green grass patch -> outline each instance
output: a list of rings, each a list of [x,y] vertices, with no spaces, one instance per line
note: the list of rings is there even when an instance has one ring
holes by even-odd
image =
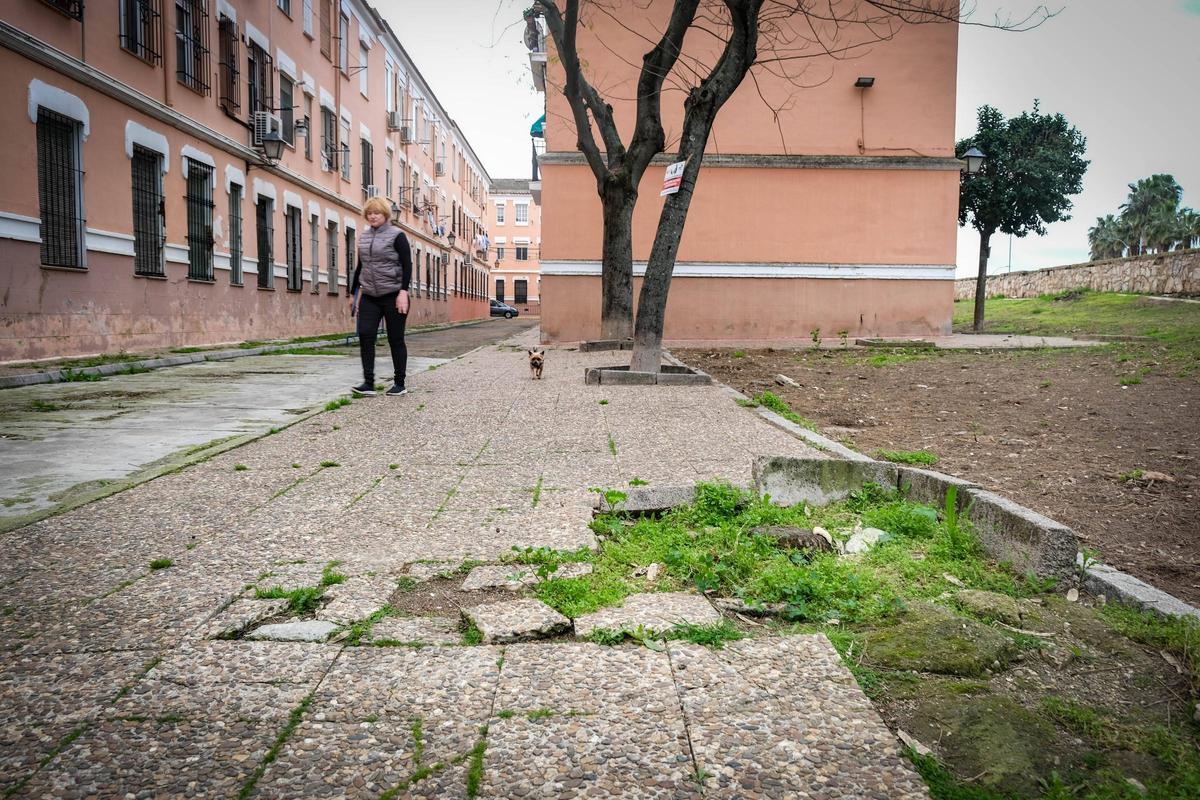
[[[640,478],[635,476],[629,480],[628,484],[632,487],[638,487],[648,485],[649,482]]]
[[[607,435],[607,444],[609,451],[611,455],[616,456],[618,452],[616,443],[611,434]]]
[[[238,463],[233,466],[234,471],[246,471],[250,468],[244,464]]]
[[[66,368],[61,371],[61,381],[66,382],[96,382],[104,380],[103,376],[97,373],[88,372],[69,368]]]
[[[168,558],[161,558],[150,561],[149,568],[153,571],[169,568],[173,565],[173,561]]]
[[[765,407],[797,425],[816,432],[817,427],[815,423],[793,411],[788,404],[772,392],[765,391],[753,398],[758,405]]]
[[[1099,608],[1100,617],[1115,631],[1131,639],[1172,654],[1188,673],[1192,686],[1193,694],[1200,694],[1200,622],[1193,618],[1165,617],[1119,604],[1108,604]]]
[[[325,406],[325,411],[335,411],[340,408],[345,406],[351,404],[352,400],[348,397],[341,397],[328,402]]]
[[[473,646],[482,644],[483,640],[483,635],[476,625],[472,622],[465,622],[462,634],[462,644],[468,646]]]
[[[922,450],[916,451],[896,451],[880,450],[876,452],[877,457],[890,462],[914,465],[934,465],[940,460],[937,455],[927,451]]]
[[[290,590],[284,590],[280,585],[266,588],[256,588],[255,593],[256,599],[284,599],[289,600],[287,612],[300,615],[311,613],[317,609],[324,592],[324,587],[302,587]]]
[[[484,725],[481,729],[481,737],[479,741],[469,754],[469,764],[467,776],[467,798],[477,798],[482,781],[484,756],[487,745],[486,737],[488,730]]]
[[[740,406],[746,408],[759,408],[759,403],[751,399],[745,398],[735,398],[735,402]]]
[[[339,462],[331,460],[325,460],[319,463],[320,468],[333,468],[341,466]]]
[[[340,562],[331,562],[323,569],[320,587],[326,587],[343,583],[347,580],[345,575],[334,571]]]
[[[536,508],[540,501],[542,491],[544,476],[539,475],[537,482],[533,490],[532,501],[532,507]]]

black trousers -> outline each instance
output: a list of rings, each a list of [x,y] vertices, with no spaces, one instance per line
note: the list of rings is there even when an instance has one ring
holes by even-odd
[[[381,318],[385,321],[388,340],[395,372],[394,381],[401,386],[405,385],[407,349],[404,339],[406,315],[399,312],[396,307],[397,292],[382,296],[372,296],[364,293],[360,295],[357,315],[357,332],[360,342],[360,352],[365,383],[373,383],[375,378],[375,362],[377,335]]]

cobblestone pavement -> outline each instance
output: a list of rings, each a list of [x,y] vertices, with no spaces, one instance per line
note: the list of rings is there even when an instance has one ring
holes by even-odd
[[[331,561],[346,579],[327,608],[338,620],[361,619],[380,606],[382,586],[431,575],[429,562],[494,561],[513,547],[591,547],[589,487],[625,486],[634,476],[661,487],[717,477],[747,484],[754,455],[812,453],[805,445],[738,406],[718,387],[585,387],[583,368],[613,363],[613,354],[550,350],[544,381],[531,381],[520,346],[491,346],[411,379],[408,397],[363,399],[178,472],[0,537],[0,792],[6,797],[720,797],[925,798],[927,790],[824,636],[744,639],[719,651],[673,642],[664,650],[567,642],[466,646],[356,646],[344,635],[319,643],[207,639],[277,612],[279,602],[254,600],[250,586],[290,588],[316,585]],[[423,625],[380,627],[372,642],[424,629],[446,641],[445,614]],[[511,341],[532,345],[536,330]]]

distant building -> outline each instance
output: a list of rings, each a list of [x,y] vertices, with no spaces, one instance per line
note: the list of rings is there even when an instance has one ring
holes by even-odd
[[[494,299],[513,305],[524,314],[537,315],[541,313],[540,274],[541,208],[534,198],[530,187],[531,181],[520,179],[494,179],[491,184],[489,228],[492,232],[491,238],[493,263],[491,273]]]
[[[389,198],[412,246],[415,267],[410,324],[481,318],[488,316],[487,264],[473,258],[475,242],[485,238],[489,174],[386,23],[362,0],[105,0],[0,0],[0,123],[6,133],[5,179],[0,189],[0,361],[317,334],[350,330],[346,292],[364,200],[376,194]],[[277,163],[267,157],[275,146],[282,151]]]
[[[668,341],[804,341],[816,330],[823,336],[947,334],[952,318],[960,164],[954,158],[957,26],[953,24],[902,25],[895,37],[854,53],[805,59],[805,76],[794,84],[768,69],[746,80],[717,116],[680,246],[666,313],[665,336]],[[545,209],[541,255],[542,336],[547,342],[595,339],[600,331],[601,209],[594,176],[576,146],[573,117],[562,91],[562,61],[549,55],[541,20],[532,20],[526,36],[535,86],[546,92],[545,152],[540,156],[540,191]],[[663,29],[672,4],[667,0],[622,4],[621,13],[593,14],[579,33],[580,54],[593,81],[605,94],[627,142],[634,121],[637,71],[652,42],[630,32]],[[657,158],[644,177],[633,224],[635,304],[661,209],[659,194],[669,153]],[[663,118],[669,139],[682,128],[682,94],[664,89]],[[690,35],[684,47],[703,47],[703,35]],[[777,121],[761,94],[780,108]]]

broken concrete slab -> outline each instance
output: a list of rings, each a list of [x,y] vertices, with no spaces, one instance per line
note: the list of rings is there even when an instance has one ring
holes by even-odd
[[[755,490],[762,494],[769,494],[774,505],[789,506],[805,503],[818,506],[841,500],[867,483],[873,483],[888,489],[896,486],[897,470],[894,464],[875,461],[853,461],[825,458],[804,458],[769,456],[759,456],[753,463],[752,471]]]
[[[523,587],[538,583],[543,579],[538,576],[536,567],[527,565],[483,565],[473,569],[461,586],[462,591],[474,591],[487,588],[507,588],[513,592]],[[592,565],[588,563],[570,563],[561,565],[546,576],[546,580],[553,579],[575,578],[592,573]]]
[[[959,496],[969,489],[981,489],[978,483],[936,471],[898,465],[898,489],[909,501],[941,507],[944,503],[948,488],[955,487]]]
[[[1020,607],[1016,600],[1006,595],[988,591],[963,589],[955,594],[955,599],[961,607],[976,616],[988,620],[996,620],[1015,627],[1021,623],[1021,616]]]
[[[338,625],[331,622],[319,620],[308,620],[262,626],[246,635],[246,639],[286,642],[324,642],[332,632],[338,629]]]
[[[597,630],[634,630],[641,629],[648,632],[664,632],[680,624],[711,625],[720,622],[721,616],[707,599],[700,595],[687,593],[649,593],[629,595],[621,607],[608,608],[576,618],[575,623],[576,637],[584,638]]]
[[[250,627],[264,620],[284,612],[290,603],[288,599],[256,599],[240,598],[195,631],[195,636],[204,639],[225,639],[234,638]]]
[[[397,588],[396,580],[388,578],[363,576],[348,578],[340,584],[335,584],[327,588],[324,596],[330,600],[316,615],[318,619],[330,621],[344,626],[366,618],[383,607]]]
[[[481,632],[484,644],[515,642],[542,638],[562,633],[570,629],[570,620],[539,600],[528,598],[516,600],[485,604],[462,610],[463,617]]]
[[[455,645],[460,643],[462,638],[458,619],[446,617],[419,617],[407,618],[387,617],[374,624],[368,634],[363,637],[362,642],[375,645],[394,643],[409,645]]]
[[[942,607],[927,603],[912,603],[902,620],[885,628],[867,633],[864,638],[864,651],[870,663],[900,670],[910,670],[968,677],[979,676],[998,663],[1003,664],[1016,654],[1016,646],[1011,639],[972,619],[959,616]]]
[[[647,515],[660,514],[678,506],[688,505],[695,500],[695,486],[635,487],[624,491],[625,498],[612,504],[602,495],[598,495],[594,501],[594,507],[601,513],[609,513],[633,515]]]

